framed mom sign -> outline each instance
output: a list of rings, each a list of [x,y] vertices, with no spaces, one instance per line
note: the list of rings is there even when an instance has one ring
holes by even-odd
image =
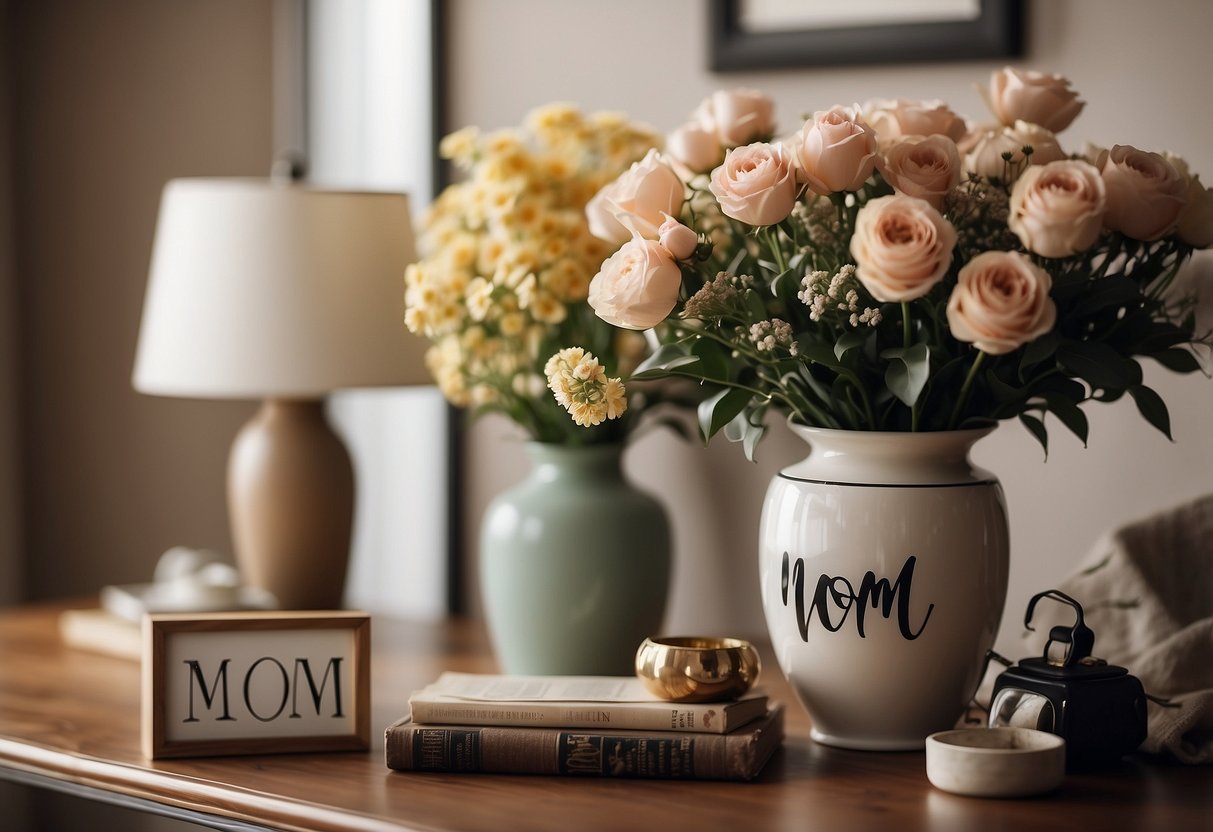
[[[366,614],[349,612],[266,612],[258,613],[164,614],[146,616],[143,635],[142,741],[144,754],[151,758],[322,751],[363,750],[369,747],[370,699],[370,619]]]

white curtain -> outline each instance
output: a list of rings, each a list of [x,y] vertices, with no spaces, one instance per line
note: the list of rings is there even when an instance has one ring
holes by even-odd
[[[307,24],[307,154],[310,179],[324,185],[399,190],[409,194],[415,217],[428,205],[433,188],[431,6],[429,0],[309,0]],[[433,620],[446,614],[448,533],[447,518],[448,469],[446,408],[435,387],[399,390],[349,391],[333,395],[329,414],[348,444],[355,463],[358,490],[352,558],[345,603],[373,612]],[[403,275],[399,316],[403,328]]]

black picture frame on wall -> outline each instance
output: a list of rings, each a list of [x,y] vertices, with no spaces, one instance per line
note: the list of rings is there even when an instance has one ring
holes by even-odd
[[[1021,0],[979,0],[979,12],[975,18],[835,27],[746,30],[743,15],[744,0],[711,0],[709,31],[710,68],[717,72],[831,66],[974,60],[1017,57],[1023,54],[1024,4]]]

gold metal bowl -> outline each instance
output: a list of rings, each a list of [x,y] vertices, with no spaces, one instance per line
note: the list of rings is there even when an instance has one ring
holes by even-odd
[[[759,675],[761,667],[758,653],[750,643],[734,638],[683,637],[646,638],[636,653],[635,672],[651,693],[664,699],[676,702],[706,702],[731,700],[739,697],[750,689]]]

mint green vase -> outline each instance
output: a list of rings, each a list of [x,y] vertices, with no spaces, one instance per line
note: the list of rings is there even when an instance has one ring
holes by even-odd
[[[482,528],[480,551],[481,593],[492,643],[502,672],[527,675],[632,675],[635,652],[645,637],[659,633],[667,599],[671,559],[669,524],[663,507],[651,496],[630,485],[621,469],[622,445],[575,447],[531,442],[527,446],[533,467],[527,479],[499,495],[488,507]]]

